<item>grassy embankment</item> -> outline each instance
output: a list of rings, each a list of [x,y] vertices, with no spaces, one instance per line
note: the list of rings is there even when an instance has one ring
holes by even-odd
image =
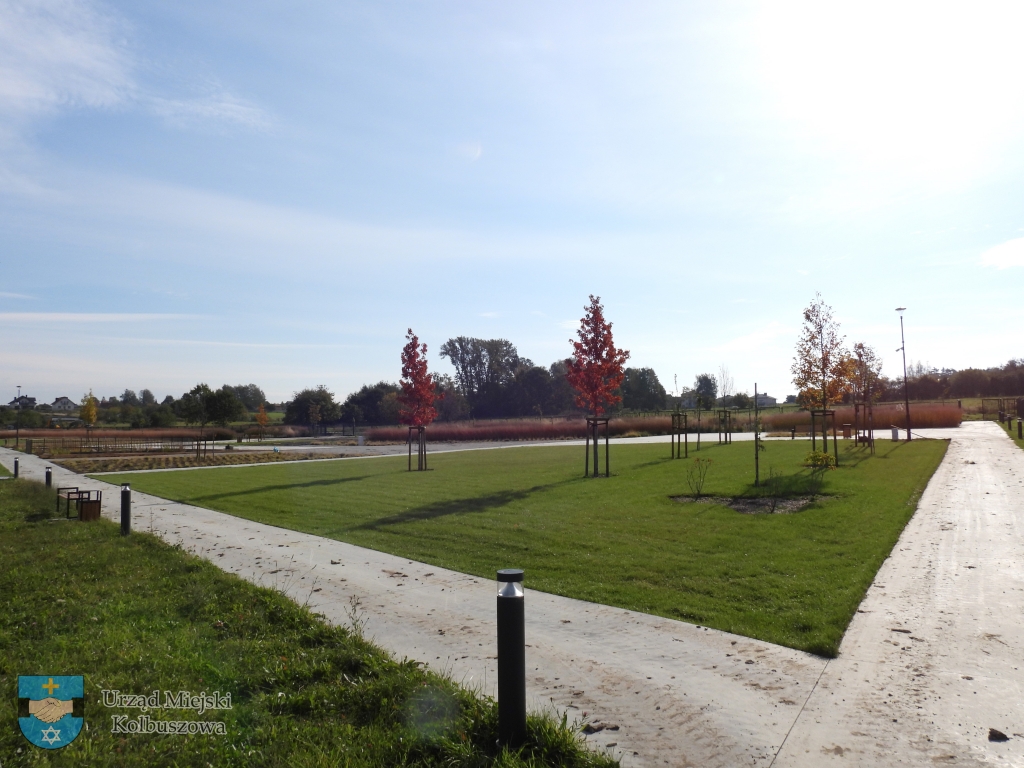
[[[406,457],[345,460],[337,462],[131,475],[132,488],[266,523],[333,538],[490,579],[500,567],[525,567],[530,588],[689,621],[825,655],[834,655],[858,603],[916,507],[917,500],[945,452],[946,441],[919,441],[908,444],[878,441],[875,457],[847,443],[841,448],[842,467],[826,475],[822,492],[827,495],[794,514],[745,515],[719,503],[676,502],[670,497],[688,494],[686,475],[696,455],[712,461],[705,492],[725,497],[753,495],[753,444],[707,445],[688,460],[669,461],[667,444],[612,447],[612,478],[582,479],[582,447],[548,446],[431,455],[429,473],[405,472]],[[810,445],[804,441],[770,441],[760,457],[763,478],[774,468],[790,492],[799,495],[810,478],[803,462]]]
[[[332,627],[278,593],[255,586],[143,533],[121,538],[116,525],[104,521],[88,524],[51,518],[54,496],[38,482],[6,481],[0,484],[0,683],[0,752],[4,765],[73,766],[347,766],[609,766],[614,763],[579,746],[579,734],[546,718],[530,717],[530,742],[522,756],[496,752],[496,706],[409,661],[397,662],[347,628]],[[52,752],[34,747],[18,731],[16,690],[18,674],[84,675],[86,728],[71,745]],[[101,689],[144,695],[154,690],[232,693],[230,711],[149,710],[151,719],[222,721],[227,735],[124,735],[111,733],[113,716],[139,717],[139,710],[104,707]]]

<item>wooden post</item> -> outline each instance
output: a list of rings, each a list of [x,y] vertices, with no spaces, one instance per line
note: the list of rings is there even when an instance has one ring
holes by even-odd
[[[609,436],[610,424],[609,420],[605,420],[605,428],[606,466],[606,477],[610,477],[609,448]]]
[[[758,392],[757,385],[755,382],[754,415],[754,430],[755,438],[754,442],[755,452],[755,487],[759,487],[759,436],[758,413]]]
[[[832,411],[833,442],[834,452],[837,468],[839,465],[838,444],[837,441],[836,426],[837,416],[836,411]],[[827,441],[826,443],[826,453],[827,451]]]
[[[585,458],[585,471],[584,478],[589,477],[590,442],[590,425],[588,419],[585,433],[586,437]]]

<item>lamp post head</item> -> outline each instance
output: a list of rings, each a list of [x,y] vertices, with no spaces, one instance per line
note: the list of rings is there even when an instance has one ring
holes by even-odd
[[[502,569],[497,572],[498,592],[498,597],[513,598],[521,598],[524,596],[523,581],[523,570],[519,569]]]
[[[906,307],[897,307],[895,311],[901,313],[906,310]]]

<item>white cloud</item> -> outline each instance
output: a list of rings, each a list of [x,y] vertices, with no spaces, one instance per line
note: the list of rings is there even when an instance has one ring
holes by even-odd
[[[456,151],[460,156],[472,162],[479,160],[483,152],[482,143],[478,141],[469,141],[458,145]]]
[[[183,346],[216,347],[250,349],[275,349],[286,350],[309,349],[349,349],[350,345],[335,343],[297,343],[293,342],[271,343],[222,341],[202,339],[137,338],[131,337],[101,337],[93,339],[98,342],[117,344],[134,344],[150,347],[154,345]]]
[[[0,0],[0,135],[15,136],[23,132],[33,121],[67,108],[113,109],[138,107],[161,117],[172,127],[190,129],[233,125],[255,130],[267,130],[272,122],[263,109],[216,86],[202,96],[167,96],[137,81],[137,63],[127,42],[131,28],[126,21],[102,11],[88,0],[36,0],[32,2]]]
[[[100,12],[88,3],[65,0],[34,0],[30,2],[0,0],[0,111],[14,118],[31,117],[68,106],[111,107],[123,102],[135,88],[130,57],[118,40],[123,38],[124,24]]]
[[[36,299],[36,297],[29,295],[22,294],[9,292],[0,292],[0,298],[19,299],[32,300]]]
[[[1024,266],[1024,238],[1016,238],[991,248],[982,253],[980,258],[982,265],[994,267],[1001,269]]]
[[[199,316],[183,314],[129,313],[63,313],[8,312],[0,314],[0,322],[32,322],[97,323],[116,323],[191,319]]]
[[[171,125],[181,128],[193,128],[214,125],[235,125],[259,131],[267,131],[271,126],[271,120],[265,111],[253,104],[224,92],[194,99],[171,99],[160,97],[151,97],[150,102],[152,111],[163,118]]]

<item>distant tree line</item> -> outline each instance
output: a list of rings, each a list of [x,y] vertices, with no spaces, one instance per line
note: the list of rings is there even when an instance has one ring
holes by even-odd
[[[1008,361],[1005,365],[985,369],[971,368],[960,370],[942,369],[926,366],[918,362],[908,366],[907,390],[910,398],[914,400],[957,399],[980,397],[1011,397],[1024,396],[1024,357]],[[889,401],[903,400],[903,376],[892,377],[881,377],[880,384],[883,388],[882,399]]]
[[[225,385],[215,391],[203,382],[178,398],[168,394],[159,404],[150,389],[143,389],[137,393],[130,389],[125,389],[119,397],[98,398],[97,419],[98,423],[127,423],[134,427],[170,427],[180,420],[189,425],[203,425],[210,423],[225,425],[230,422],[249,420],[265,401],[265,394],[257,384]]]
[[[436,404],[439,422],[469,419],[537,417],[576,414],[575,393],[566,378],[568,360],[559,360],[545,368],[520,355],[515,345],[505,339],[484,339],[456,336],[440,347],[440,355],[453,363],[454,375],[434,374],[440,398]],[[396,383],[380,381],[362,387],[337,404],[332,393],[323,386],[296,392],[285,408],[285,423],[310,426],[310,405],[318,406],[312,413],[319,415],[323,423],[355,424],[359,426],[393,425],[399,422],[399,387]],[[622,408],[629,410],[655,410],[665,408],[668,403],[667,393],[652,368],[627,368],[621,387]]]

